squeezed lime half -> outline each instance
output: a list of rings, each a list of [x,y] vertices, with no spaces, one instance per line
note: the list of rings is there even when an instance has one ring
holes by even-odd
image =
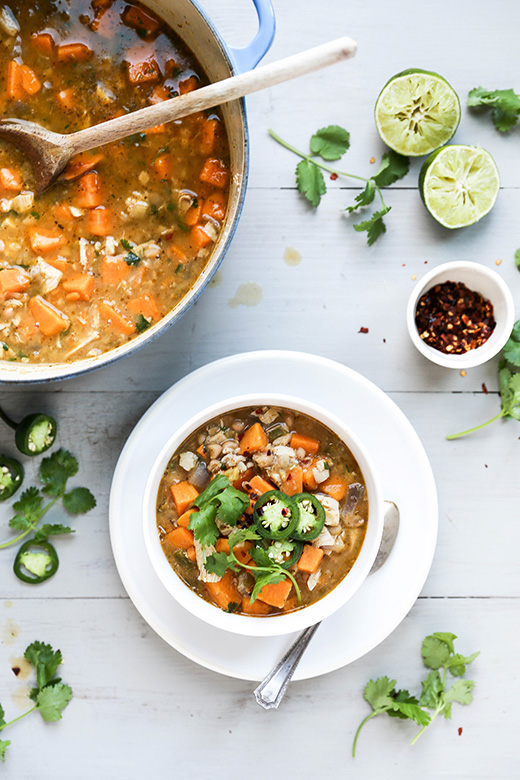
[[[445,144],[452,138],[459,124],[461,113],[459,98],[449,83],[438,74],[420,69],[409,69],[397,74],[389,80],[380,93],[375,106],[375,120],[378,133],[385,144],[400,154],[407,156],[420,156],[429,154]]]
[[[422,166],[419,178],[419,188],[426,207],[432,216],[445,227],[451,229],[463,227],[476,223],[492,209],[498,195],[500,184],[498,169],[490,153],[479,147],[460,145],[449,145],[431,154]]]

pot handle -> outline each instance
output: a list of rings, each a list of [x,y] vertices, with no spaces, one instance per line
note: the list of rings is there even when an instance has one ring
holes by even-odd
[[[271,0],[253,0],[254,5],[257,13],[259,25],[257,33],[249,45],[245,47],[237,48],[230,47],[230,51],[238,73],[243,72],[253,69],[262,59],[270,48],[274,37],[276,25],[274,11]]]

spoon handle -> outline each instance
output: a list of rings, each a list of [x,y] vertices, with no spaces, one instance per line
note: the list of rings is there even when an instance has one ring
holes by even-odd
[[[207,109],[328,66],[354,56],[357,46],[356,42],[348,37],[343,37],[248,72],[219,81],[192,92],[102,123],[69,135],[65,136],[73,153],[85,151],[148,129],[155,126]]]
[[[285,693],[286,689],[303,654],[320,624],[318,623],[303,631],[282,658],[279,663],[275,666],[254,691],[255,698],[258,704],[266,709],[277,709]]]

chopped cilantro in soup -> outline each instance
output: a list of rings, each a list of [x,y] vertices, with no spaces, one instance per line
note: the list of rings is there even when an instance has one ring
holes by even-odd
[[[309,416],[283,408],[263,407],[238,409],[210,421],[185,440],[169,461],[159,487],[157,505],[157,527],[164,553],[179,577],[200,597],[228,612],[257,616],[284,614],[312,604],[330,592],[348,574],[361,550],[366,533],[368,506],[365,483],[358,464],[349,449],[333,432]]]
[[[2,344],[0,359],[28,362],[67,362],[94,356],[123,344],[154,324],[178,304],[203,271],[226,214],[229,182],[229,148],[222,118],[216,109],[162,125],[74,158],[53,187],[38,197],[31,188],[31,170],[19,149],[0,141],[0,337]],[[31,120],[57,132],[72,132],[198,88],[208,81],[194,56],[164,22],[142,5],[124,0],[10,0],[0,11],[0,88],[3,115]]]

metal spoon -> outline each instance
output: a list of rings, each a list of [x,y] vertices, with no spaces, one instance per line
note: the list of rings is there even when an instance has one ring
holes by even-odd
[[[320,622],[304,630],[285,654],[280,661],[269,673],[254,691],[255,698],[258,704],[266,709],[276,709],[280,705],[288,685],[303,654],[320,624]],[[384,525],[381,543],[373,565],[370,571],[369,576],[381,568],[388,558],[393,548],[398,533],[400,516],[399,510],[395,503],[390,501],[385,501],[384,518]]]
[[[5,119],[0,122],[0,137],[18,146],[27,156],[33,166],[36,192],[41,193],[50,185],[74,155],[112,142],[161,124],[166,123],[247,95],[254,92],[337,63],[355,55],[357,43],[347,36],[259,68],[212,84],[192,92],[70,134],[61,134],[50,131],[33,122],[15,119]]]

